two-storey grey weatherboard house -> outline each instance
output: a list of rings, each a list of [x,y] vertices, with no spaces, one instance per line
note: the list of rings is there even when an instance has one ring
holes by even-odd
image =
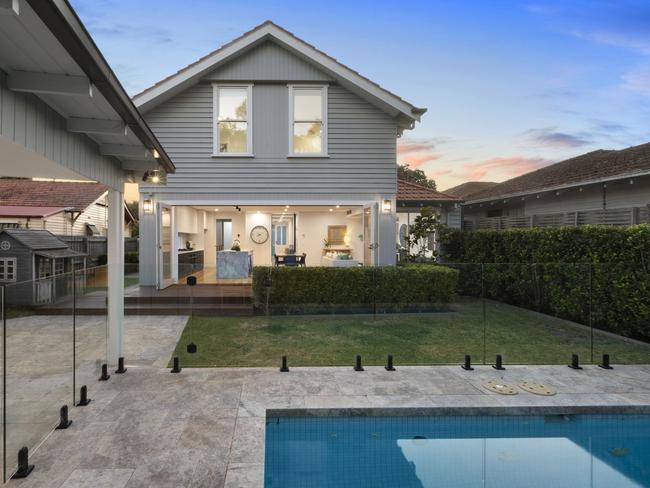
[[[177,172],[168,176],[165,185],[141,185],[140,260],[140,283],[162,287],[180,280],[184,273],[178,262],[186,252],[197,253],[206,270],[216,267],[219,252],[230,249],[234,243],[251,254],[253,265],[269,265],[296,256],[308,266],[347,266],[395,264],[396,248],[396,141],[403,131],[412,128],[426,110],[415,107],[273,23],[266,22],[135,96],[133,100],[175,163]]]

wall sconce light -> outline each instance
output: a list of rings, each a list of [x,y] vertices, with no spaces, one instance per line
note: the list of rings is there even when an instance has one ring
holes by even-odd
[[[159,152],[155,149],[153,149],[152,152],[152,154],[155,159],[159,159],[160,157],[160,156]]]
[[[382,205],[382,212],[385,213],[390,213],[392,209],[392,201],[389,199],[384,199]]]
[[[153,203],[151,199],[145,199],[143,202],[143,210],[145,214],[149,214],[153,213]]]

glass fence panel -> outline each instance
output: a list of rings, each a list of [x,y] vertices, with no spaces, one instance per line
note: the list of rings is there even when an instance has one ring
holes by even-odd
[[[488,362],[495,363],[497,354],[501,356],[504,363],[517,364],[568,364],[575,353],[582,362],[591,360],[591,333],[589,325],[589,309],[590,297],[588,265],[563,263],[499,263],[483,265],[483,282],[485,301],[486,331],[486,354]]]
[[[75,403],[80,400],[80,392],[82,385],[87,387],[88,396],[92,398],[92,393],[101,374],[101,367],[107,360],[107,327],[108,291],[108,266],[104,265],[76,272],[76,298],[75,302],[76,310],[74,351],[75,349]]]
[[[351,368],[356,365],[356,357],[361,356],[361,365],[382,364],[390,352],[377,345],[376,303],[375,299],[376,267],[337,267],[333,266],[307,267],[285,263],[270,269],[268,282],[261,289],[255,282],[256,296],[262,296],[271,327],[267,331],[266,337],[276,345],[278,361],[281,355],[287,355],[290,364],[297,366],[345,366]]]
[[[466,356],[470,356],[469,362],[483,362],[484,323],[480,281],[481,277],[481,266],[474,264],[447,263],[443,265],[432,263],[403,263],[399,265],[375,268],[374,298],[375,311],[370,340],[377,348],[376,360],[380,365],[387,361],[387,354],[391,354],[395,363],[403,364],[463,364]]]
[[[591,265],[591,323],[593,327],[593,361],[606,366],[607,359],[602,355],[609,355],[610,364],[650,364],[650,270],[645,262],[635,263],[599,263]]]
[[[44,277],[38,280],[21,282],[5,286],[4,322],[5,352],[6,367],[4,371],[6,435],[5,463],[7,470],[2,474],[6,480],[16,470],[18,450],[25,446],[32,452],[58,423],[60,408],[64,405],[72,406],[73,398],[73,330],[74,326],[73,303],[74,280],[72,273],[53,274],[58,266],[56,258],[39,256],[37,262]]]

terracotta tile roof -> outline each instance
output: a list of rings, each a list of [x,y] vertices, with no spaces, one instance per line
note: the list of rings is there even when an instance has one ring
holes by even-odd
[[[293,33],[287,30],[270,20],[266,21],[245,32],[240,36],[221,46],[215,50],[203,56],[194,62],[182,68],[136,94],[131,98],[136,99],[146,93],[159,86],[169,80],[188,70],[210,57],[216,54],[267,25],[271,25],[285,33],[301,43],[312,49],[343,67],[351,71],[355,74],[384,92],[411,106],[414,114],[422,114],[426,112],[426,108],[417,107],[373,81],[324,52],[300,38]]]
[[[461,200],[457,197],[440,192],[424,186],[403,180],[398,178],[397,183],[398,190],[396,199],[398,202],[402,202],[451,201],[457,201]]]
[[[499,184],[498,182],[470,181],[445,190],[444,189],[444,193],[464,199],[476,193],[487,189]]]
[[[472,195],[471,201],[481,201],[513,195],[522,195],[539,191],[602,181],[612,180],[624,177],[650,173],[650,142],[620,150],[598,150],[568,159],[503,182],[491,188],[479,192]]]
[[[0,217],[38,218],[44,218],[63,212],[66,207],[48,207],[26,206],[12,206],[0,205]]]
[[[108,190],[107,186],[97,183],[40,181],[11,179],[0,179],[0,214],[3,206],[55,207],[69,208],[75,211],[83,211]]]

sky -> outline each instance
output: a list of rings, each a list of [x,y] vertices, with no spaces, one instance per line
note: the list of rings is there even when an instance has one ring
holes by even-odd
[[[131,96],[266,20],[271,20],[417,106],[429,109],[420,122],[398,140],[398,161],[423,170],[443,189],[468,181],[502,181],[564,159],[598,149],[618,149],[650,141],[650,0],[607,0],[522,1],[496,0],[411,2],[330,0],[326,2],[283,1],[147,0],[71,0],[74,7],[127,91]]]

